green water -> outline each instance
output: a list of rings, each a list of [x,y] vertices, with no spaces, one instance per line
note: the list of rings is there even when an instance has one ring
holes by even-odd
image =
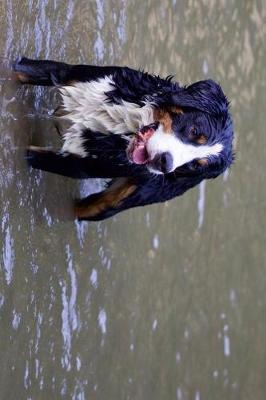
[[[216,0],[148,0],[79,0],[39,0],[35,1],[1,0],[0,5],[0,54],[2,62],[0,78],[0,240],[2,244],[0,254],[0,399],[139,400],[264,400],[266,396],[266,174],[266,139],[265,128],[266,80],[265,68],[266,58],[266,6],[264,1]],[[182,84],[209,77],[219,81],[230,99],[236,134],[236,161],[230,172],[212,182],[207,182],[169,203],[131,210],[101,223],[76,223],[69,217],[73,196],[80,190],[86,192],[96,190],[102,184],[97,179],[82,185],[70,179],[28,169],[23,157],[25,146],[36,142],[59,147],[59,141],[49,116],[56,101],[55,91],[44,88],[20,87],[10,80],[7,67],[10,61],[20,55],[61,60],[74,63],[118,64],[141,68],[163,75],[174,74]]]

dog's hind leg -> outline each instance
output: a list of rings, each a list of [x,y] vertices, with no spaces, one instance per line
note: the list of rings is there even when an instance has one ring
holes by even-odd
[[[33,60],[23,57],[17,59],[13,64],[13,69],[15,77],[22,83],[39,85],[46,86],[56,85],[57,82],[64,81],[68,74],[69,70],[69,66],[64,63],[52,61]]]
[[[88,81],[95,80],[102,77],[113,74],[116,71],[121,69],[123,67],[101,67],[89,65],[72,65],[60,62],[48,60],[34,60],[23,57],[16,60],[13,64],[13,69],[15,77],[23,84],[30,84],[46,86],[59,85],[67,85],[77,81],[83,82]]]
[[[136,191],[137,187],[137,181],[133,177],[129,178],[121,178],[113,180],[110,186],[105,190],[99,193],[93,194],[83,199],[76,200],[74,212],[76,217],[80,220],[93,220],[91,221],[101,220],[109,217],[123,209],[123,202],[127,199]]]

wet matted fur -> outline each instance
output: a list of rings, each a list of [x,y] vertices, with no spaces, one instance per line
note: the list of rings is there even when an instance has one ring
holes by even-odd
[[[220,86],[212,80],[199,81],[187,87],[181,86],[170,77],[163,79],[157,76],[125,67],[100,67],[88,65],[71,65],[56,61],[21,58],[15,62],[13,68],[16,76],[23,84],[52,85],[57,86],[61,95],[60,118],[68,119],[70,125],[63,134],[63,143],[60,151],[53,151],[43,148],[30,147],[27,153],[28,161],[32,167],[78,179],[95,178],[113,178],[105,190],[76,201],[75,210],[77,218],[88,220],[102,220],[128,208],[166,201],[182,194],[205,179],[215,178],[222,173],[231,165],[233,158],[232,142],[233,138],[233,125],[229,110],[229,103]]]

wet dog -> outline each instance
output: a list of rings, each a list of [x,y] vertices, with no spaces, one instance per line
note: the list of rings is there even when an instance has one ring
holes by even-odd
[[[232,144],[233,136],[233,125],[229,110],[229,103],[220,86],[212,80],[200,81],[186,87],[182,87],[170,77],[163,79],[157,76],[125,67],[102,67],[87,65],[70,65],[62,62],[35,60],[20,58],[13,64],[14,74],[21,83],[47,86],[52,85],[57,86],[62,99],[58,114],[69,121],[69,126],[63,134],[63,144],[61,150],[56,152],[44,148],[30,147],[27,156],[31,167],[78,179],[91,178],[112,178],[104,191],[76,201],[75,208],[76,217],[82,220],[103,220],[125,209],[165,201],[182,194],[205,179],[215,178],[222,173],[231,165],[233,158]]]

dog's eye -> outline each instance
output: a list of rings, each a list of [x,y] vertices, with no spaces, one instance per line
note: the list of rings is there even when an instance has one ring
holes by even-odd
[[[196,127],[194,126],[193,125],[190,129],[189,134],[191,137],[196,137],[198,135],[198,131]]]
[[[205,144],[207,143],[207,139],[205,135],[200,132],[195,126],[194,126],[190,128],[189,137],[190,139],[200,145]]]
[[[189,131],[189,138],[193,141],[197,141],[198,137],[200,136],[199,131],[195,126],[192,126]]]

